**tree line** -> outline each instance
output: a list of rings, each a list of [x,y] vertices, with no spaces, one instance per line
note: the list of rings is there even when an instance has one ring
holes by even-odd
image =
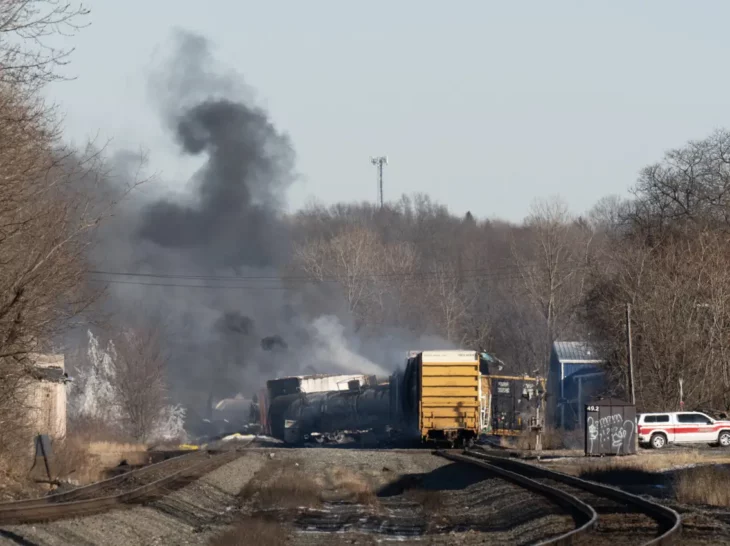
[[[730,133],[722,130],[667,153],[656,163],[642,169],[629,197],[606,196],[584,215],[571,214],[565,202],[557,197],[535,201],[527,218],[518,224],[494,220],[477,220],[470,211],[463,217],[450,214],[445,206],[432,202],[427,195],[406,196],[381,208],[370,204],[313,205],[290,218],[297,238],[291,266],[323,283],[336,281],[363,335],[378,335],[393,327],[440,335],[453,346],[483,349],[501,358],[513,372],[545,375],[553,341],[578,340],[593,342],[608,360],[609,392],[625,397],[627,384],[626,304],[631,304],[637,402],[641,410],[678,409],[682,379],[686,407],[730,410],[730,321],[730,275],[728,267],[728,235],[730,231]]]

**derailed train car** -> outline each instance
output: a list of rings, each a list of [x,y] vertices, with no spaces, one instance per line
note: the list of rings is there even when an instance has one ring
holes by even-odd
[[[268,382],[266,391],[260,394],[262,426],[267,433],[288,443],[341,441],[346,437],[356,437],[367,431],[380,440],[444,441],[453,444],[470,444],[480,434],[505,435],[519,434],[527,427],[534,415],[533,401],[541,383],[535,378],[508,376],[493,376],[481,373],[485,368],[482,355],[472,351],[426,351],[412,353],[407,360],[406,367],[380,383],[374,377],[358,376],[338,376],[325,380],[323,376],[276,379]],[[337,391],[331,388],[337,382]]]
[[[369,422],[373,427],[377,423],[381,413],[389,410],[389,405],[381,400],[383,396],[383,392],[369,392],[378,385],[375,376],[356,375],[319,375],[286,377],[268,381],[266,389],[259,394],[261,406],[267,409],[261,412],[262,430],[274,437],[292,443],[298,443],[309,439],[326,440],[340,436],[340,431],[358,430],[359,424]],[[369,419],[368,414],[376,415],[376,419]]]
[[[391,388],[389,384],[364,387],[354,386],[351,390],[293,394],[277,397],[270,401],[269,416],[272,436],[283,440],[288,443],[299,443],[307,441],[328,442],[341,442],[347,437],[356,437],[363,433],[372,431],[380,437],[384,436],[392,422],[390,399]]]

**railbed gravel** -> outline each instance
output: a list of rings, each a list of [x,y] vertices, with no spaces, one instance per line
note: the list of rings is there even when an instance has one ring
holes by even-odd
[[[374,496],[367,501],[338,499],[335,482],[326,480],[320,491],[321,506],[281,507],[257,500],[258,492],[241,499],[242,528],[253,517],[273,517],[287,525],[289,535],[286,545],[319,546],[353,543],[357,544],[396,541],[401,544],[532,544],[573,529],[576,523],[562,508],[547,499],[475,466],[454,462],[434,455],[428,450],[365,450],[324,448],[277,450],[275,458],[266,463],[279,470],[296,466],[299,472],[280,480],[281,473],[270,475],[260,488],[268,496],[267,486],[284,483],[297,476],[325,477],[337,469],[359,484],[367,483]],[[264,466],[261,475],[270,474]]]
[[[144,505],[138,505],[97,515],[42,524],[14,525],[0,529],[0,545],[22,544],[28,546],[125,546],[182,545],[205,545],[231,521],[239,492],[267,460],[267,451],[252,450],[243,452],[239,458],[188,484],[164,497]]]
[[[138,470],[123,474],[119,482],[111,483],[100,489],[89,492],[74,498],[75,501],[84,499],[99,498],[118,495],[128,492],[161,479],[169,475],[193,466],[206,460],[207,454],[203,452],[194,452],[187,455],[182,455],[171,458],[161,463],[161,466],[153,466],[143,467]]]
[[[506,459],[502,461],[489,461],[491,464],[526,475],[536,481],[571,494],[593,507],[599,515],[598,524],[589,532],[573,539],[573,543],[577,546],[630,546],[647,542],[658,536],[661,530],[659,523],[652,517],[642,512],[640,508],[632,505],[610,499],[541,475],[542,474],[530,472],[530,467],[520,467],[515,469],[512,460]]]

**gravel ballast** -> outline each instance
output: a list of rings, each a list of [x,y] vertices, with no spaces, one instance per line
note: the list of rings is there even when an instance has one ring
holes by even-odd
[[[426,450],[371,450],[318,448],[300,449],[250,448],[236,460],[150,504],[112,511],[101,515],[34,525],[7,526],[0,533],[0,544],[48,546],[236,545],[240,544],[308,546],[388,543],[394,541],[403,544],[531,544],[572,529],[575,523],[555,503],[474,466],[449,461]]]
[[[41,524],[8,526],[0,530],[0,544],[18,544],[44,546],[138,546],[165,545],[207,545],[210,539],[230,522],[239,492],[267,460],[267,452],[252,450],[244,453],[240,458],[217,469],[203,477],[147,505],[117,510],[98,515]]]
[[[575,521],[559,507],[543,497],[474,466],[450,461],[425,450],[404,451],[340,449],[279,449],[242,493],[239,527],[220,543],[226,546],[251,543],[267,546],[284,542],[288,545],[305,546],[345,544],[370,544],[395,541],[407,544],[532,544],[573,529]],[[286,527],[286,538],[273,542],[264,542],[263,522]]]

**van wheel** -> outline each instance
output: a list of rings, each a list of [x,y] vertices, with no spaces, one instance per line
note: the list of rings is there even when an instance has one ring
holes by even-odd
[[[728,431],[724,431],[722,432],[721,432],[718,438],[718,443],[720,446],[725,448],[730,447],[730,432]]]
[[[655,434],[651,439],[651,444],[652,448],[657,449],[659,449],[663,448],[666,444],[666,438],[664,435],[660,434]],[[730,436],[728,439],[730,440]]]

